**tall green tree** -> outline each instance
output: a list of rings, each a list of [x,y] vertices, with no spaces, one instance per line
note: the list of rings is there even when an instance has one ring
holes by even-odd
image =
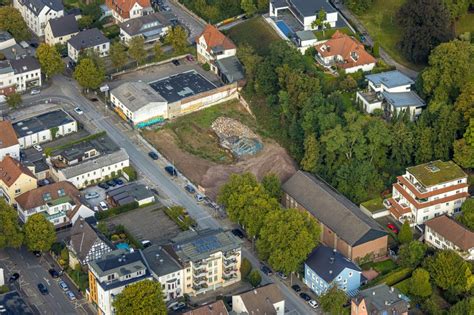
[[[64,69],[64,64],[58,51],[55,46],[51,46],[45,43],[41,43],[36,51],[36,55],[41,66],[42,71],[46,76],[48,78],[62,72]]]
[[[31,35],[27,25],[23,19],[20,12],[15,8],[8,6],[0,7],[0,30],[4,30],[10,33],[17,41],[21,41],[30,39]]]
[[[102,68],[98,67],[91,58],[83,58],[76,67],[73,75],[75,79],[81,86],[87,90],[92,89],[97,89],[101,85],[105,78],[105,74]]]
[[[23,243],[24,236],[19,225],[17,212],[8,204],[6,202],[4,198],[0,198],[0,249],[9,247],[14,248],[19,248]]]
[[[241,0],[241,7],[242,9],[248,17],[250,17],[254,15],[257,11],[257,8],[254,2],[254,0]]]
[[[417,132],[418,140],[417,147],[415,153],[415,158],[416,164],[420,164],[428,162],[433,160],[433,149],[435,136],[432,127],[418,125]]]
[[[124,45],[123,44],[119,42],[115,42],[114,44],[113,42],[110,48],[110,56],[113,66],[118,69],[122,68],[126,63],[127,61],[127,56]]]
[[[321,29],[323,33],[323,37],[325,34],[325,29],[329,28],[331,27],[329,23],[327,21],[326,23],[327,15],[327,14],[325,10],[321,8],[317,13],[316,15],[316,19],[312,22],[311,27],[314,29]]]
[[[45,252],[51,249],[52,244],[56,241],[56,234],[54,226],[43,214],[38,213],[31,216],[26,223],[24,227],[25,233],[25,243],[30,251],[40,251]]]
[[[463,214],[459,216],[458,215],[457,220],[467,227],[473,231],[474,231],[474,199],[470,198],[468,198],[463,204],[461,208],[462,213]]]
[[[268,213],[263,224],[257,244],[257,250],[259,257],[268,261],[273,268],[288,274],[297,271],[302,262],[304,261],[318,243],[320,233],[320,229],[318,224],[314,218],[296,209],[288,209],[286,210],[281,210]]]
[[[261,183],[269,196],[276,199],[276,200],[280,200],[282,195],[281,182],[279,176],[274,173],[267,173],[262,179]]]
[[[6,101],[9,107],[13,109],[17,107],[17,106],[21,104],[22,100],[21,94],[15,92],[6,96]]]
[[[252,269],[252,265],[250,261],[246,258],[243,258],[241,262],[240,270],[242,279],[246,279],[249,275]]]
[[[474,79],[472,82],[468,82],[459,90],[461,91],[454,104],[455,110],[459,112],[462,116],[465,122],[469,122],[470,119],[474,119]]]
[[[429,297],[432,293],[432,288],[430,282],[430,276],[427,270],[421,268],[417,268],[412,274],[410,281],[410,285],[409,290],[412,295],[423,298]]]
[[[172,46],[175,53],[183,53],[185,50],[188,44],[187,43],[187,36],[186,32],[184,28],[180,26],[175,26],[170,30],[165,38],[165,43],[169,44]]]
[[[128,44],[129,45],[128,52],[129,56],[134,60],[137,62],[137,66],[142,63],[145,59],[147,54],[145,49],[144,46],[144,38],[140,36],[136,36],[131,39]]]
[[[413,233],[410,227],[408,220],[405,220],[399,232],[398,236],[398,240],[401,244],[405,244],[410,243],[413,239]]]
[[[162,291],[160,282],[148,280],[142,280],[144,281],[137,282],[126,287],[121,293],[117,294],[113,302],[113,306],[117,315],[139,314],[162,315],[167,315],[167,310]]]
[[[451,20],[455,20],[464,15],[467,14],[469,6],[471,1],[469,0],[443,0],[443,5],[446,7],[450,14]]]
[[[303,170],[313,173],[316,173],[319,165],[320,154],[320,150],[318,141],[315,134],[310,134],[305,138],[304,147],[304,156],[300,164]]]
[[[251,271],[248,277],[248,280],[250,284],[254,287],[255,287],[259,286],[262,280],[262,278],[260,272],[257,270],[255,269]]]
[[[427,245],[418,241],[414,240],[407,244],[400,245],[399,256],[398,261],[400,265],[404,267],[415,268],[421,264],[426,254],[427,249]]]
[[[442,42],[446,42],[452,39],[454,35],[452,31],[449,11],[445,8],[440,0],[412,0],[404,3],[401,7],[397,15],[397,19],[403,31],[400,43],[400,50],[407,59],[415,63],[426,63],[431,50]]]
[[[258,55],[252,47],[246,43],[245,43],[238,47],[237,54],[239,59],[242,63],[246,74],[247,86],[253,87],[254,80],[257,68],[259,64],[262,60],[261,56]]]
[[[158,41],[153,47],[154,55],[156,61],[160,60],[163,57],[164,53],[161,45]]]
[[[344,314],[344,309],[343,305],[345,304],[348,298],[344,292],[336,286],[334,285],[323,294],[320,299],[321,306],[325,313],[332,315],[337,315]]]
[[[450,308],[448,314],[451,315],[459,315],[474,314],[474,297],[467,297],[454,305]]]

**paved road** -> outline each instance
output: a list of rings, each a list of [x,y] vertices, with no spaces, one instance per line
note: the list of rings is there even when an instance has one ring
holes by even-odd
[[[190,31],[188,39],[189,43],[194,43],[196,38],[203,30],[206,23],[200,19],[195,17],[184,9],[178,4],[176,0],[165,0],[165,3],[169,6],[171,10],[176,16],[179,22],[186,27]]]

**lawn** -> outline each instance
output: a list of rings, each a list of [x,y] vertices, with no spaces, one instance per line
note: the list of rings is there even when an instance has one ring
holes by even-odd
[[[472,14],[467,14],[463,16],[457,21],[455,25],[456,31],[457,34],[461,34],[467,32],[471,32],[471,36],[473,36],[474,38],[474,13],[470,13]]]
[[[406,295],[409,293],[409,289],[410,285],[411,277],[402,281],[395,285],[396,288],[400,290],[400,292],[401,292]]]
[[[383,203],[383,201],[381,197],[378,197],[371,200],[366,201],[360,204],[363,206],[368,210],[373,213],[374,212],[378,212],[378,210],[385,209]]]
[[[240,45],[246,43],[253,47],[258,54],[263,55],[267,55],[269,52],[269,47],[272,42],[282,39],[278,35],[264,19],[263,17],[255,17],[233,27],[226,34],[233,40],[235,44]]]
[[[371,262],[361,265],[362,270],[368,270],[372,268],[378,272],[382,274],[385,274],[397,268],[397,264],[390,259],[388,259],[383,261],[377,262]]]

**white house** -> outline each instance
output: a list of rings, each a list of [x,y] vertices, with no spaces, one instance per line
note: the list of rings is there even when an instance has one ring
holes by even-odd
[[[392,196],[384,201],[385,207],[390,210],[392,216],[401,222],[408,220],[411,225],[420,225],[433,218],[445,214],[452,215],[460,211],[462,203],[469,197],[467,178],[467,174],[457,165],[451,161],[445,162],[439,160],[407,168],[406,173],[397,177],[397,182],[393,185]]]
[[[77,122],[68,114],[62,110],[55,110],[13,123],[13,127],[16,133],[21,148],[28,148],[36,144],[39,144],[53,140],[59,136],[63,136],[72,133],[77,132]]]
[[[11,34],[5,31],[0,31],[0,50],[3,50],[15,45],[16,45],[16,41]]]
[[[74,15],[66,15],[61,17],[49,20],[46,26],[45,31],[45,42],[49,45],[53,46],[57,44],[65,44],[72,36],[78,34],[79,30],[78,24]]]
[[[271,0],[269,4],[269,16],[276,20],[278,20],[282,11],[288,11],[296,18],[303,28],[305,30],[312,30],[317,29],[311,25],[317,18],[318,13],[323,9],[326,13],[325,23],[328,23],[331,27],[335,27],[338,19],[338,14],[336,9],[326,0]]]
[[[99,57],[103,57],[109,55],[110,46],[110,42],[108,38],[104,36],[102,32],[96,28],[93,28],[82,31],[71,37],[68,41],[68,57],[75,62],[77,62],[79,57],[80,53],[85,52],[87,50],[93,50],[97,53]]]
[[[121,23],[131,19],[137,18],[145,15],[153,13],[153,9],[151,6],[150,0],[106,0],[106,6],[112,11],[112,15],[117,23]]]
[[[268,284],[240,294],[232,296],[232,311],[238,314],[270,314],[281,315],[285,314],[285,300],[281,292],[276,284]]]
[[[146,15],[128,20],[120,24],[119,23],[120,31],[120,38],[126,45],[130,39],[140,36],[144,38],[145,43],[151,43],[156,41],[165,36],[171,28],[171,24],[167,18],[162,14],[158,12]]]
[[[64,15],[64,6],[60,0],[13,0],[13,6],[19,10],[28,27],[38,36],[44,36],[44,30],[48,21],[52,19],[60,17]]]
[[[0,161],[2,161],[5,156],[9,156],[17,160],[21,159],[20,158],[20,146],[17,137],[10,121],[6,120],[0,122]]]

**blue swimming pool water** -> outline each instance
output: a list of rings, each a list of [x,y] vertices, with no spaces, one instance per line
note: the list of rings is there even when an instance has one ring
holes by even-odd
[[[285,22],[281,20],[277,21],[276,20],[276,24],[281,31],[282,31],[284,35],[288,37],[289,36],[293,33],[291,29],[287,26]]]
[[[128,250],[130,248],[128,244],[126,243],[118,243],[117,245],[116,243],[116,248],[119,249],[123,249]]]

